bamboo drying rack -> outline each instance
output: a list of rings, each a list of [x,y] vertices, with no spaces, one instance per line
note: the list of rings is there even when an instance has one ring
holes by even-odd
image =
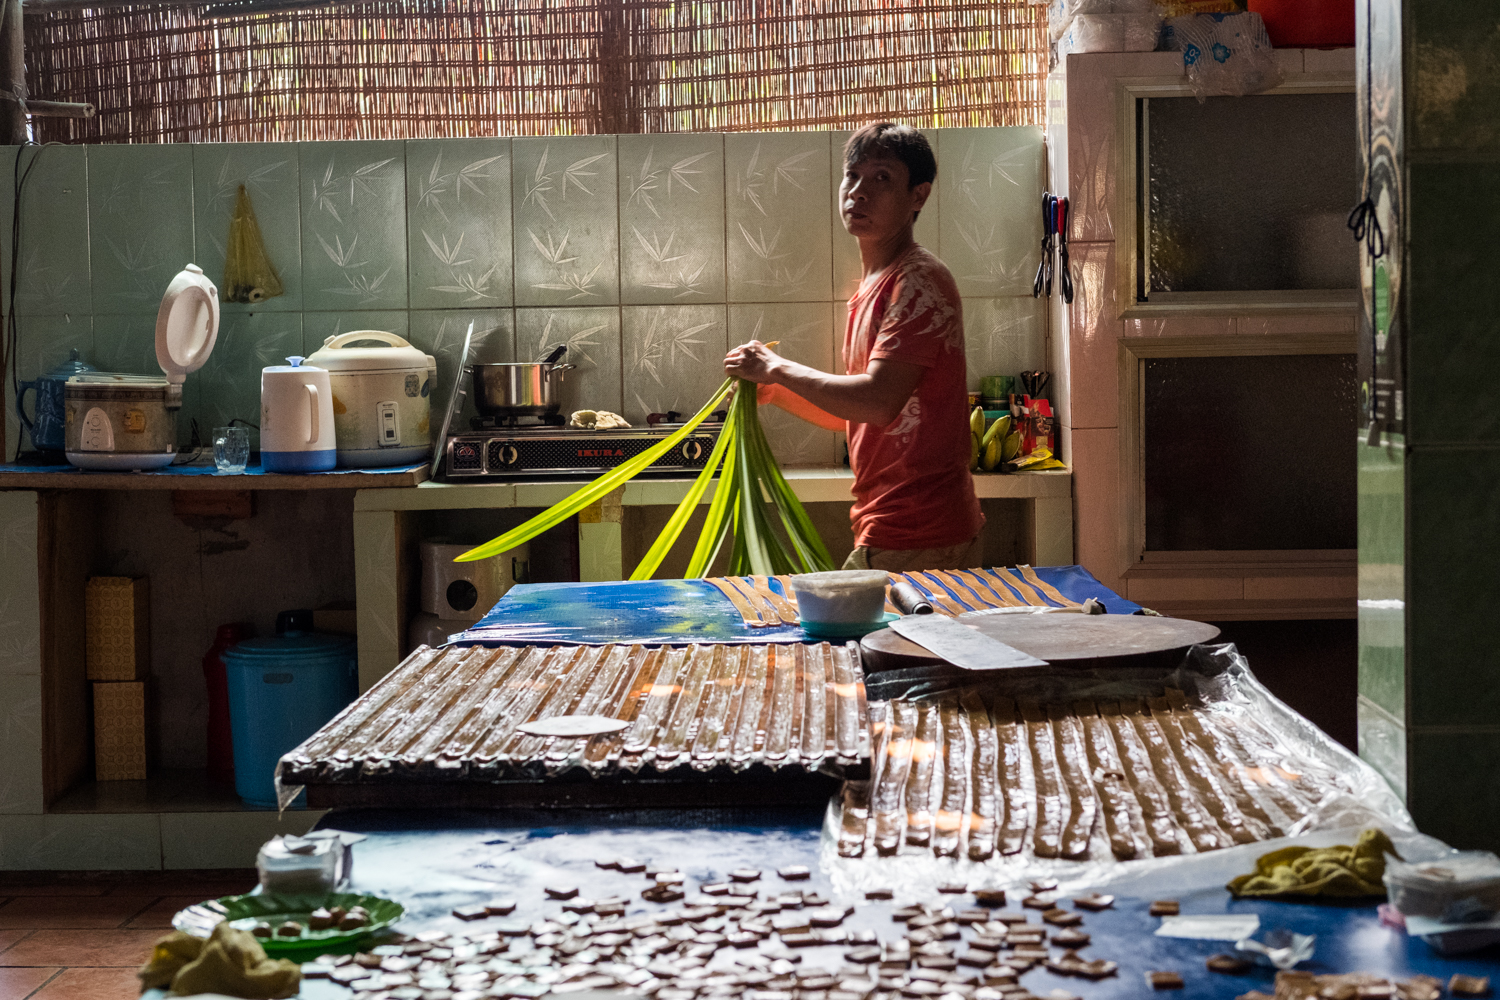
[[[26,59],[32,97],[96,105],[95,118],[40,120],[38,140],[72,142],[252,141],[852,128],[885,117],[923,127],[1039,124],[1044,119],[1047,61],[1046,7],[1026,0],[751,0],[447,0],[421,4],[374,3],[264,11],[287,0],[252,0],[215,6],[179,2],[126,7],[112,0],[31,0],[26,9]]]

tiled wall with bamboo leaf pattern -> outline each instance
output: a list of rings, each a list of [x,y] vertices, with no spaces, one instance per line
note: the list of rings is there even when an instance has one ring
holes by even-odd
[[[17,164],[25,177],[16,301],[19,375],[26,380],[64,360],[74,348],[100,369],[155,374],[153,325],[159,297],[172,275],[190,260],[221,281],[235,196],[244,184],[285,293],[258,304],[224,303],[219,342],[206,368],[188,379],[179,439],[186,444],[189,418],[206,431],[235,417],[257,420],[260,368],[315,349],[330,335],[363,328],[396,332],[439,359],[438,405],[448,397],[465,328],[474,321],[480,361],[526,360],[563,341],[578,368],[564,383],[564,407],[612,409],[639,424],[650,411],[695,410],[723,377],[719,361],[730,346],[750,338],[780,339],[785,355],[823,369],[840,369],[846,300],[859,279],[858,249],[839,223],[835,204],[845,132],[783,132],[245,144],[60,146],[27,149],[0,167],[5,182]],[[1029,293],[1041,234],[1037,208],[1043,179],[1041,130],[1019,127],[930,130],[940,165],[937,188],[918,222],[918,239],[948,263],[964,295],[970,386],[983,376],[1045,366],[1045,310]],[[765,418],[777,455],[787,465],[830,465],[841,459],[838,437],[774,411]],[[17,424],[10,420],[8,454],[13,454]],[[6,199],[0,221],[9,225],[13,207]]]

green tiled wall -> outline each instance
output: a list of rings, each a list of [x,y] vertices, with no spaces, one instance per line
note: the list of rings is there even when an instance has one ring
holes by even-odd
[[[292,354],[311,354],[330,335],[364,328],[396,332],[438,358],[438,406],[445,402],[466,327],[474,322],[480,361],[530,359],[546,343],[569,342],[578,369],[563,384],[565,406],[615,409],[636,423],[653,411],[695,409],[722,378],[717,362],[731,343],[761,333],[795,358],[826,369],[839,364],[845,301],[858,279],[858,252],[835,215],[843,132],[785,132],[247,144],[67,146],[25,150],[20,169],[36,164],[25,185],[18,297],[20,378],[29,379],[65,359],[72,347],[101,369],[155,375],[153,319],[171,275],[191,260],[221,283],[230,221],[239,186],[245,186],[286,294],[255,305],[224,303],[218,344],[207,366],[187,381],[178,439],[186,444],[189,418],[205,433],[235,417],[258,421],[259,370]],[[1034,208],[1042,185],[1042,135],[1036,128],[930,130],[940,163],[939,183],[918,224],[918,239],[948,262],[965,295],[971,388],[984,376],[1042,366],[1045,355],[1043,306],[1028,294],[1040,226]],[[787,464],[831,464],[839,458],[836,435],[792,421],[767,420],[772,445]],[[10,181],[12,161],[0,157],[0,183]]]

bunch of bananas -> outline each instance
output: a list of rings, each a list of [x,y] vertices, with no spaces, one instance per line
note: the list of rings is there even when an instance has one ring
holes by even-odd
[[[1020,453],[1022,437],[1019,429],[1012,429],[1012,418],[1010,414],[1006,414],[987,424],[984,410],[980,407],[975,407],[970,416],[971,440],[971,471],[992,472],[1003,462],[1012,460]]]

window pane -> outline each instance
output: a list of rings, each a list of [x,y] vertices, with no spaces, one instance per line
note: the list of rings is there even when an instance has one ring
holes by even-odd
[[[1153,551],[1348,549],[1356,548],[1355,473],[1357,395],[1354,354],[1146,359],[1144,389],[1144,438],[1146,549]]]
[[[1149,291],[1171,292],[1351,289],[1358,286],[1357,248],[1346,226],[1347,215],[1359,199],[1355,99],[1351,93],[1210,98],[1202,104],[1192,97],[1149,100]]]

